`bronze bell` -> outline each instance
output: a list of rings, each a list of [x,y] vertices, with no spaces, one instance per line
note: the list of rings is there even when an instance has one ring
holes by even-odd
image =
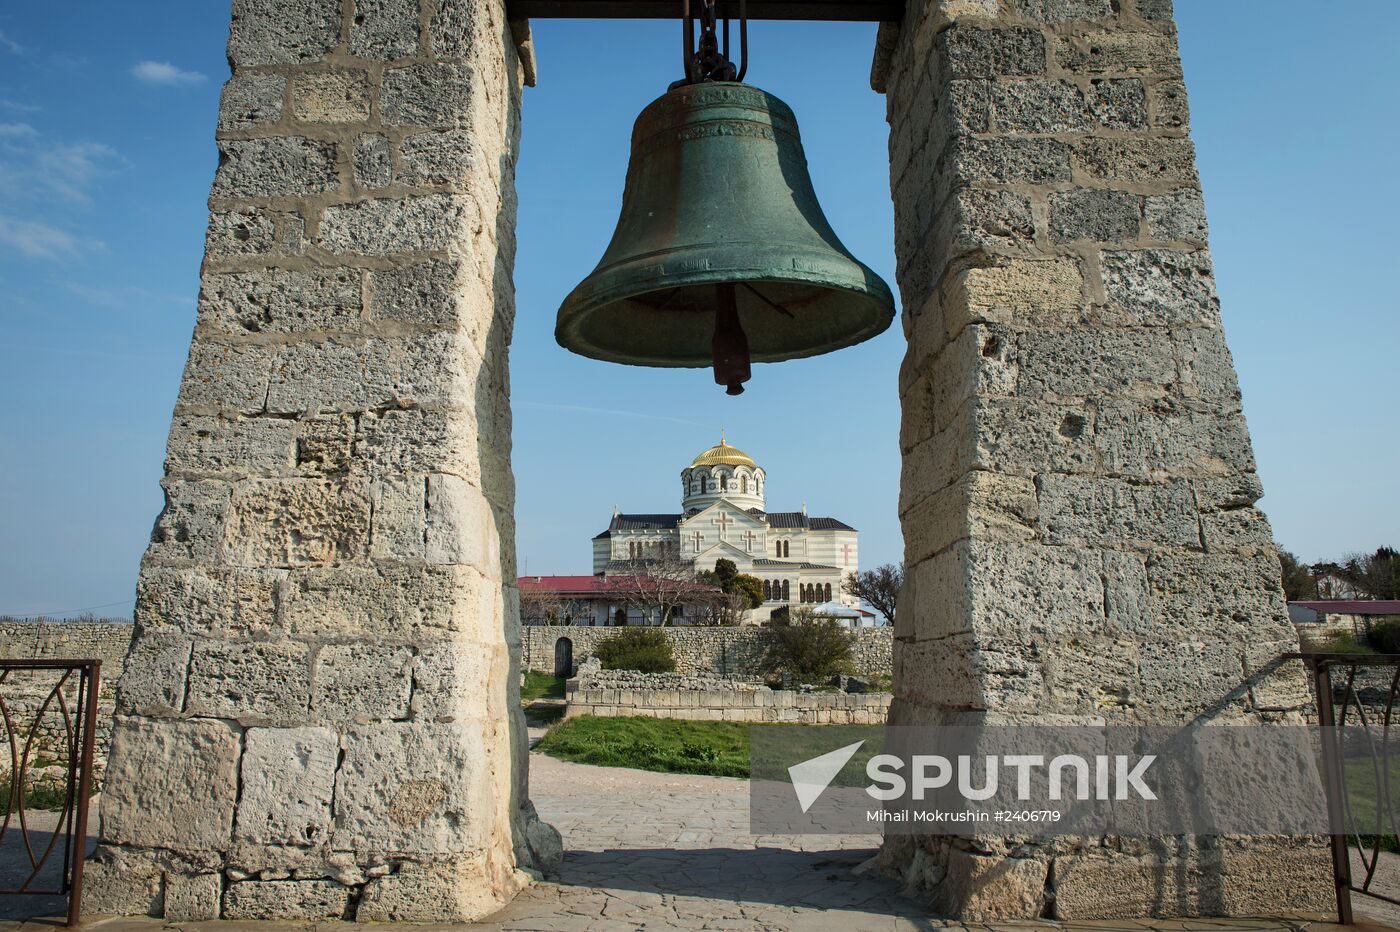
[[[749,361],[771,362],[816,355],[859,343],[886,330],[895,315],[891,293],[884,281],[847,251],[827,222],[813,191],[794,115],[786,103],[755,87],[734,81],[708,81],[677,86],[643,110],[634,127],[620,218],[612,240],[595,270],[562,302],[554,334],[561,346],[588,357],[627,364],[664,367],[714,367],[716,382],[738,395],[749,377]]]

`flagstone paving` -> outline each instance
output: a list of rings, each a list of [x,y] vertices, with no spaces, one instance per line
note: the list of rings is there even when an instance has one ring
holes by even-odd
[[[536,753],[530,756],[532,796],[541,815],[563,833],[566,856],[555,876],[526,890],[508,908],[473,930],[564,932],[602,930],[783,929],[850,932],[958,927],[962,924],[926,919],[919,904],[901,895],[895,882],[874,872],[856,870],[873,855],[879,836],[749,836],[745,781],[594,767],[563,762]],[[1038,926],[1088,930],[1237,932],[1327,930],[1330,924],[1264,920],[1204,920],[1183,922],[1015,923],[969,926],[979,932]],[[85,924],[94,932],[154,932],[163,928],[188,932],[232,932],[236,928],[317,932],[363,932],[364,927],[346,923],[163,923],[157,920],[98,920]],[[54,921],[0,921],[0,932],[35,932],[52,929]],[[1387,920],[1365,906],[1357,912]],[[12,908],[1,915],[18,917]]]

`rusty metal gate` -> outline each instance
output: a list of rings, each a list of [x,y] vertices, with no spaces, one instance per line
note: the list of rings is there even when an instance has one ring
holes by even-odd
[[[83,868],[87,836],[88,801],[92,793],[95,734],[101,663],[95,660],[0,660],[0,767],[8,767],[8,773],[0,772],[3,812],[0,816],[0,845],[17,840],[22,848],[20,883],[0,886],[0,895],[68,896],[67,925],[77,926],[80,914]],[[33,826],[34,813],[30,805],[35,772],[48,761],[51,768],[61,768],[58,795],[61,804],[56,825],[50,830]]]

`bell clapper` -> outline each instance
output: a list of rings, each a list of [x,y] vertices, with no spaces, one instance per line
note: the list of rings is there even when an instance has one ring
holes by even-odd
[[[743,393],[743,383],[751,379],[750,356],[747,337],[742,327],[738,314],[735,284],[730,283],[716,284],[715,328],[712,343],[714,380],[718,384],[726,386],[726,393],[731,396]]]

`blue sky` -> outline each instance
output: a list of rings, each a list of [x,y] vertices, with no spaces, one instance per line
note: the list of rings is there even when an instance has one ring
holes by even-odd
[[[126,4],[29,4],[0,7],[0,509],[0,614],[96,608],[99,614],[128,613],[140,556],[161,500],[158,485],[165,437],[193,322],[219,86],[226,76],[227,3],[137,0]],[[1271,518],[1281,543],[1309,560],[1400,542],[1395,360],[1400,334],[1396,294],[1400,83],[1392,61],[1400,40],[1400,4],[1372,0],[1346,17],[1321,16],[1303,0],[1176,0],[1227,331],[1240,372]],[[527,91],[521,164],[517,326],[512,358],[520,558],[531,573],[587,572],[590,539],[613,509],[660,512],[676,507],[678,471],[723,428],[770,471],[770,507],[834,515],[861,529],[865,565],[899,559],[896,375],[903,347],[897,327],[860,347],[810,360],[756,368],[746,395],[726,398],[704,370],[661,371],[612,366],[572,356],[553,344],[557,303],[593,267],[615,224],[632,120],[675,76],[678,28],[669,23],[535,23],[541,86]],[[749,80],[787,100],[798,114],[817,191],[832,224],[853,252],[894,283],[883,98],[868,90],[872,25],[754,24]]]

